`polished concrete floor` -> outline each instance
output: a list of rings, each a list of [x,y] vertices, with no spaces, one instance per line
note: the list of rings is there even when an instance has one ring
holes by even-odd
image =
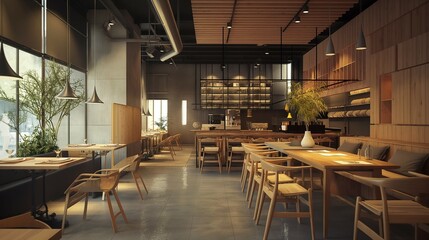
[[[245,194],[241,192],[239,179],[241,172],[237,169],[233,172],[219,174],[216,168],[209,169],[201,174],[195,166],[193,155],[188,155],[189,161],[187,167],[143,167],[146,163],[142,162],[141,172],[150,194],[144,193],[145,200],[141,200],[129,175],[123,177],[119,186],[119,195],[128,218],[128,224],[119,216],[117,221],[118,227],[118,232],[113,234],[106,201],[96,198],[90,199],[87,220],[82,220],[83,202],[77,204],[69,209],[69,214],[68,218],[70,225],[65,231],[62,239],[97,239],[101,240],[120,239],[164,239],[215,240],[262,239],[264,228],[268,203],[263,212],[260,225],[255,225],[252,219],[254,208],[248,209],[245,199]],[[352,239],[354,208],[333,198],[332,216],[331,220],[330,239]],[[310,229],[308,220],[304,219],[299,225],[295,219],[274,219],[270,233],[269,239],[288,239],[293,240],[310,239]],[[316,239],[322,239],[321,202],[321,190],[315,192],[315,219]],[[50,204],[51,209],[61,215],[63,203],[61,199]],[[395,233],[393,239],[413,239],[407,231],[400,235]]]

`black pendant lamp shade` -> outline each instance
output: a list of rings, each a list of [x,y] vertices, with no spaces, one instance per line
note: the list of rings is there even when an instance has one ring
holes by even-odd
[[[325,55],[328,56],[334,56],[335,54],[335,49],[333,44],[332,39],[333,38],[329,37],[328,44],[326,48]]]
[[[20,80],[23,78],[17,74],[10,66],[5,56],[3,45],[3,43],[1,43],[0,52],[0,79],[5,80]]]
[[[99,97],[97,93],[97,91],[95,85],[94,86],[93,94],[92,97],[85,103],[90,104],[102,104],[104,103]]]
[[[152,116],[152,115],[149,110],[149,108],[146,114],[146,116]]]
[[[356,46],[356,50],[363,50],[367,49],[367,47],[365,38],[362,27],[359,35],[358,38],[358,40]]]

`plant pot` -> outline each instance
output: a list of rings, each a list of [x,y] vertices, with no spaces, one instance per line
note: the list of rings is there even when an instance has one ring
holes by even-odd
[[[309,147],[314,147],[315,145],[315,143],[312,137],[311,132],[312,131],[305,131],[304,137],[303,138],[301,142],[301,146],[304,147],[308,148]]]

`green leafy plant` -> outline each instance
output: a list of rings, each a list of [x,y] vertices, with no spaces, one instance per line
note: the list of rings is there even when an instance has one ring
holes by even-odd
[[[158,126],[159,129],[162,130],[166,130],[167,126],[167,120],[165,118],[161,117],[159,122],[155,122],[155,125]]]
[[[20,110],[35,116],[38,122],[38,128],[34,130],[30,136],[20,136],[23,140],[19,147],[18,156],[27,156],[42,153],[34,148],[39,144],[48,144],[48,146],[41,148],[41,151],[49,151],[56,147],[57,134],[62,121],[71,111],[84,101],[84,84],[82,80],[72,81],[70,83],[79,99],[75,100],[62,100],[56,98],[57,94],[62,90],[65,84],[65,79],[70,78],[70,69],[53,62],[47,65],[45,77],[43,81],[41,76],[34,70],[29,71],[24,74],[23,79],[20,83],[19,94]],[[15,115],[8,113],[9,118],[14,121],[10,121],[9,125],[16,130],[20,129],[18,125],[23,123],[21,116],[27,116],[20,113],[19,124]],[[0,99],[5,101],[16,102],[15,96],[10,96],[2,89],[0,89]]]
[[[312,88],[307,89],[303,89],[300,83],[296,83],[292,85],[292,90],[288,97],[288,103],[291,110],[296,113],[296,119],[305,123],[306,128],[307,132],[309,129],[309,125],[316,120],[320,113],[326,111],[327,107],[320,95],[318,91]]]

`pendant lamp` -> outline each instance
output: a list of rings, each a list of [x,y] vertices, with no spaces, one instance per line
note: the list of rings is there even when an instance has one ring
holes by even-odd
[[[357,42],[356,46],[356,50],[363,50],[367,49],[367,47],[365,37],[363,31],[363,27],[361,24],[361,27]],[[359,1],[359,13],[363,12],[362,11],[362,1]]]
[[[331,33],[331,29],[330,14],[330,10],[329,13],[329,24],[330,22],[329,29],[329,39],[328,44],[325,51],[325,55],[328,56],[334,56],[335,54],[335,50],[332,40]]]
[[[69,1],[67,0],[67,23],[66,21],[67,27],[67,56],[68,68],[68,72],[65,81],[65,85],[63,89],[63,90],[55,97],[59,99],[70,100],[74,100],[78,99],[78,98],[74,92],[70,84],[70,77],[71,73],[70,68],[70,42],[69,44],[70,39],[70,35],[69,18]]]
[[[363,50],[367,49],[365,37],[363,31],[362,27],[361,25],[361,30],[359,36],[358,35],[358,40],[356,46],[356,50]]]
[[[96,82],[97,74],[95,65],[96,55],[95,45],[96,41],[95,39],[96,37],[95,29],[96,25],[96,0],[94,0],[94,13],[93,32],[93,46],[92,44],[93,52],[93,60],[94,78],[94,85],[93,94],[91,98],[85,103],[90,104],[102,104],[104,103],[99,97],[97,93],[96,86]]]
[[[252,110],[253,109],[247,109],[247,113],[246,117],[249,118],[253,117]]]
[[[149,108],[147,112],[146,111],[146,116],[152,116],[152,115],[149,110]]]
[[[290,112],[289,112],[287,116],[288,119],[292,119],[293,118]]]
[[[3,44],[3,42],[1,43],[0,52],[0,80],[20,80],[23,78],[17,74],[10,66],[5,56]],[[0,18],[1,31],[2,29],[2,20],[3,16],[2,9],[3,11],[2,1],[0,1],[1,12],[0,13],[1,14]]]

